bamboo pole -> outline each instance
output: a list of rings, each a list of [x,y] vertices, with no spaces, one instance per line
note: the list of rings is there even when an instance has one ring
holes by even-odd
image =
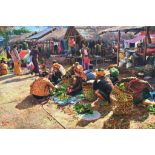
[[[149,34],[148,31],[148,27],[145,27],[145,33],[144,46],[144,56],[143,54],[144,58],[144,65],[146,62],[146,58],[147,48],[148,34]]]
[[[120,41],[121,33],[119,29],[118,34],[118,41],[117,54],[117,66],[119,66],[119,58],[120,46]]]

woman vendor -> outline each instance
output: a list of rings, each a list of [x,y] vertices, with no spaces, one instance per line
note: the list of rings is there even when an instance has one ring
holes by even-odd
[[[77,76],[73,76],[72,79],[73,77],[73,81],[71,85],[71,86],[68,87],[67,92],[68,95],[72,95],[73,96],[81,92],[82,90],[82,78]]]
[[[50,93],[50,88],[53,89],[55,89],[55,86],[48,80],[49,76],[49,73],[47,72],[43,72],[41,75],[41,77],[36,78],[34,82],[30,85],[30,94],[32,94],[34,98],[39,99],[47,99]]]
[[[3,57],[0,63],[0,75],[7,75],[8,73],[8,67],[7,63],[6,63],[4,58]]]
[[[54,59],[53,63],[50,73],[51,74],[50,81],[54,83],[54,84],[58,84],[61,80],[62,78],[66,73],[65,69],[64,68],[61,64],[57,63],[56,59],[55,61]]]
[[[82,64],[81,66],[79,63],[80,62],[76,62],[74,66],[74,74],[79,77],[81,77],[83,81],[86,81],[87,79],[87,77],[83,70]]]
[[[95,107],[102,103],[104,101],[108,101],[110,104],[110,94],[112,90],[113,86],[113,85],[110,79],[105,76],[105,71],[101,68],[102,69],[98,69],[96,72],[96,76],[95,80],[93,84],[93,88],[95,91],[96,97],[97,95],[97,100],[91,104],[93,105],[91,106]]]

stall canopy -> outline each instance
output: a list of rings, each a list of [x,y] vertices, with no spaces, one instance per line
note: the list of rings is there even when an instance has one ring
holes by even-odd
[[[124,42],[129,43],[135,43],[139,41],[141,41],[145,39],[145,33],[140,33],[136,35],[135,34],[135,38],[127,40],[124,40]],[[154,44],[155,34],[150,34],[150,37]]]
[[[28,40],[37,40],[52,32],[53,29],[51,28],[47,28],[49,29],[46,29],[42,31],[41,31],[34,35],[28,38]]]
[[[26,41],[27,39],[37,33],[35,32],[29,32],[31,33],[26,33],[21,35],[17,35],[10,37],[9,43],[16,43],[17,42]]]
[[[143,31],[144,30],[144,26],[115,26],[110,28],[109,28],[99,32],[99,36],[100,35],[107,32],[114,32],[121,31],[126,32],[133,31],[131,32],[138,31]]]
[[[67,28],[62,28],[60,29],[56,29],[51,32],[40,39],[39,38],[38,42],[50,41],[55,40],[60,40],[64,39],[65,33],[66,35]]]

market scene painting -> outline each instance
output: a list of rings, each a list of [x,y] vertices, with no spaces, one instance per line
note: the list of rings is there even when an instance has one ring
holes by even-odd
[[[0,128],[3,129],[155,129],[155,35],[155,26],[0,26]]]

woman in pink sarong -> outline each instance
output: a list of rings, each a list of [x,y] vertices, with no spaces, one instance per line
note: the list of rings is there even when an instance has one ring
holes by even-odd
[[[81,49],[83,61],[83,66],[85,70],[88,70],[89,68],[90,61],[89,54],[89,50],[84,43],[83,45],[82,43],[82,49]]]

